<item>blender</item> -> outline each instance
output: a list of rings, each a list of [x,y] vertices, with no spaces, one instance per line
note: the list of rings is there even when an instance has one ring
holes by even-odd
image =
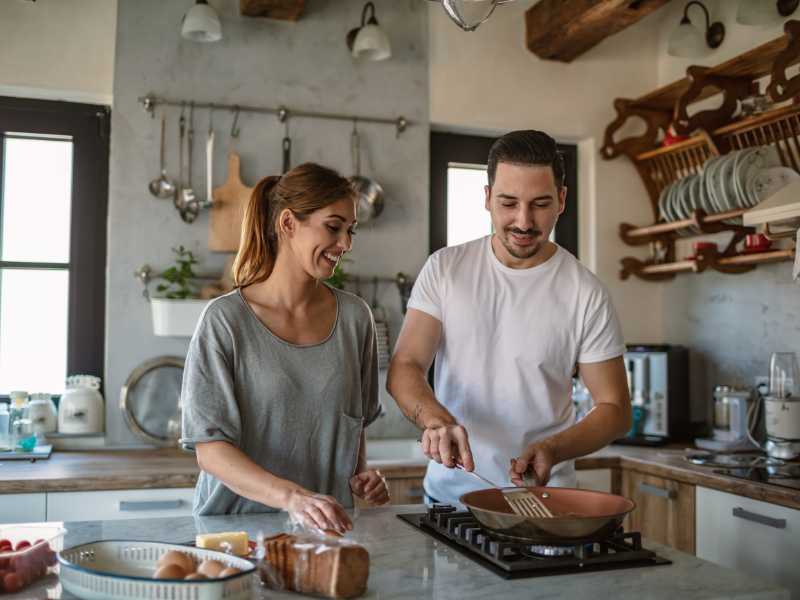
[[[770,457],[791,460],[800,456],[800,371],[795,353],[789,352],[772,353],[770,361],[770,381],[769,394],[764,397],[765,417],[765,425],[767,438],[765,449]]]

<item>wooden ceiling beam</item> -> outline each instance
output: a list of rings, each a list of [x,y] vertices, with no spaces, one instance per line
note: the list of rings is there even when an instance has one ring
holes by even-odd
[[[240,0],[240,13],[242,16],[259,17],[292,21],[297,21],[300,17],[304,8],[305,0]]]
[[[570,62],[606,38],[637,22],[671,0],[541,0],[526,11],[526,44],[529,50],[543,59]]]

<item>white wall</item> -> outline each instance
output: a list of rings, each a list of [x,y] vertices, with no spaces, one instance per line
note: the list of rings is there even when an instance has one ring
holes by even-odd
[[[524,12],[536,2],[522,0],[497,9],[492,17],[472,34],[460,31],[435,3],[429,6],[431,123],[433,128],[481,130],[494,133],[524,128],[543,129],[559,140],[579,143],[579,196],[580,258],[608,285],[623,323],[625,337],[628,342],[661,340],[662,285],[633,281],[621,282],[618,277],[619,259],[631,252],[616,235],[620,220],[643,224],[652,218],[645,190],[632,165],[625,160],[601,161],[599,152],[605,127],[615,116],[611,103],[615,97],[635,97],[656,86],[659,45],[653,24],[658,22],[659,12],[603,42],[569,64],[541,60],[525,48]]]
[[[117,0],[1,0],[0,5],[0,95],[105,104],[110,105],[112,100],[114,55],[116,31]]]

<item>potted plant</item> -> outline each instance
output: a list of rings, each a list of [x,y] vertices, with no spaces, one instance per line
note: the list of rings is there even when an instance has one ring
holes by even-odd
[[[164,281],[158,284],[156,289],[160,296],[151,298],[151,304],[154,334],[158,336],[189,337],[193,334],[201,313],[209,301],[205,299],[200,299],[195,284],[197,276],[193,268],[198,262],[193,253],[182,246],[171,248],[175,255],[175,263],[164,271],[159,277]]]

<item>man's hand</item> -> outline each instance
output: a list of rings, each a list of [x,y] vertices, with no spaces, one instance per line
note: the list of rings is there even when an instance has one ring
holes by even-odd
[[[474,471],[474,463],[468,439],[468,435],[463,426],[452,424],[425,428],[421,438],[422,450],[427,457],[449,468],[453,468],[460,464],[467,471]]]
[[[511,466],[509,470],[509,477],[512,483],[521,487],[525,486],[522,475],[531,469],[539,486],[545,486],[549,481],[552,468],[556,462],[556,456],[551,444],[546,441],[530,444],[517,459],[511,458]]]
[[[353,493],[370,504],[376,506],[385,504],[389,502],[389,491],[384,478],[379,471],[371,469],[354,475],[350,480],[350,487]]]

